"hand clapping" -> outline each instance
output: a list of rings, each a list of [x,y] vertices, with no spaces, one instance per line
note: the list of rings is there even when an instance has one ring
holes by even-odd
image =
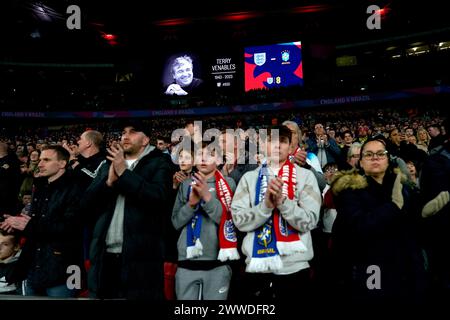
[[[1,229],[6,231],[7,232],[13,232],[14,230],[18,230],[23,231],[31,218],[30,216],[21,213],[19,216],[4,215],[5,221],[1,223],[0,222],[0,227]]]
[[[188,176],[185,172],[181,171],[177,171],[173,176],[173,189],[177,189],[180,184],[185,180],[189,177]]]
[[[282,192],[283,182],[281,178],[280,177],[276,177],[269,182],[265,197],[265,203],[268,208],[275,208],[279,206],[283,203],[285,196],[283,196]]]
[[[210,201],[212,196],[210,192],[209,191],[208,185],[204,175],[200,172],[194,173],[192,180],[196,182],[192,184],[192,189],[189,200],[189,205],[193,206],[197,204],[202,199],[206,202]]]
[[[305,150],[301,149],[295,153],[294,158],[295,164],[299,165],[300,166],[304,166],[306,164],[307,152]]]
[[[111,164],[108,176],[107,184],[110,186],[120,177],[127,168],[124,155],[124,151],[121,145],[119,143],[111,145],[111,148],[108,148],[107,151],[109,155],[107,155],[107,159],[111,161]]]

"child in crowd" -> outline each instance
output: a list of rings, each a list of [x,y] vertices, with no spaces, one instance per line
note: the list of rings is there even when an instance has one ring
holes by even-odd
[[[5,231],[0,229],[0,294],[18,294],[20,289],[15,283],[9,283],[8,279],[11,274],[20,254],[20,248],[18,238],[15,234],[8,233]]]
[[[315,228],[319,219],[321,200],[321,196],[316,178],[311,171],[300,167],[289,160],[289,150],[291,139],[291,130],[285,126],[270,127],[267,133],[267,157],[260,167],[245,174],[240,181],[236,191],[236,195],[232,203],[232,214],[235,225],[241,231],[246,233],[241,250],[246,256],[246,282],[242,289],[247,292],[248,299],[275,299],[279,301],[290,301],[294,296],[297,301],[305,303],[306,299],[311,299],[310,290],[310,266],[309,262],[313,256],[312,241],[310,231]]]
[[[217,168],[218,158],[218,152],[209,147],[206,143],[202,143],[201,151],[196,155],[195,161],[198,172],[182,182],[179,188],[172,214],[172,223],[177,230],[182,230],[178,242],[178,267],[176,275],[176,294],[178,300],[227,300],[231,276],[231,267],[226,264],[226,260],[236,260],[240,258],[237,249],[237,239],[230,213],[231,201],[235,188],[234,180],[228,177],[224,177]]]

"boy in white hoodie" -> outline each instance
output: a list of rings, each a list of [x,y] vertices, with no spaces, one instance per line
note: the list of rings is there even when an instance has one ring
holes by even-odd
[[[245,174],[238,185],[231,207],[234,224],[241,231],[247,233],[241,249],[246,256],[246,283],[243,287],[249,299],[256,298],[266,298],[282,300],[304,295],[309,296],[308,288],[310,283],[309,262],[313,256],[312,241],[310,231],[315,228],[319,219],[321,200],[321,196],[316,178],[312,172],[291,163],[288,158],[291,132],[286,126],[278,126],[267,129],[267,159],[256,169]],[[270,137],[278,132],[279,139],[274,135],[272,141]]]

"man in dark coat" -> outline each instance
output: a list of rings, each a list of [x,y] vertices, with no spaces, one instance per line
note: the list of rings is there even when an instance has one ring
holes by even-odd
[[[450,189],[450,140],[446,139],[440,146],[436,147],[433,154],[426,160],[422,169],[420,181],[424,205],[422,215],[425,219],[425,226],[424,230],[427,253],[429,261],[429,268],[432,284],[432,296],[446,302],[450,297],[450,256],[448,252],[448,247],[450,243],[446,235],[450,227],[450,206],[449,201],[450,197],[449,193]],[[450,130],[448,118],[444,123],[446,130]]]
[[[103,141],[103,137],[101,133],[95,130],[88,130],[82,133],[77,143],[76,152],[74,152],[68,147],[65,148],[70,150],[68,152],[78,153],[72,155],[76,158],[73,160],[72,166],[78,178],[80,184],[85,190],[97,175],[102,165],[106,162],[106,158],[102,149]]]
[[[72,172],[66,171],[70,155],[68,151],[60,146],[48,146],[41,152],[39,166],[40,176],[35,182],[32,203],[29,216],[25,214],[7,217],[0,227],[9,232],[15,230],[23,230],[26,241],[15,270],[8,282],[17,282],[25,279],[25,295],[35,296],[40,295],[54,297],[74,297],[80,287],[80,276],[77,282],[69,279],[73,270],[77,269],[81,276],[82,251],[82,219],[79,207],[81,190],[75,182]]]
[[[102,298],[148,299],[157,300],[163,299],[163,261],[164,248],[162,226],[169,202],[172,184],[171,167],[159,149],[150,151],[149,138],[141,124],[135,122],[124,125],[120,144],[114,145],[109,149],[107,158],[112,164],[102,166],[101,171],[86,192],[87,205],[93,201],[103,203],[105,207],[97,221],[94,231],[90,252],[91,266],[88,278],[89,291],[91,296]]]

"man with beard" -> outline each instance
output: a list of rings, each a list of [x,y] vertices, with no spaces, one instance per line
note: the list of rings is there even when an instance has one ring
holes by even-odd
[[[124,125],[120,143],[113,145],[107,151],[110,164],[102,166],[101,171],[88,189],[86,197],[87,205],[97,202],[105,205],[96,224],[91,245],[90,256],[92,265],[89,271],[88,283],[91,296],[104,299],[114,299],[118,298],[163,300],[163,238],[161,225],[167,212],[167,206],[172,185],[171,167],[159,149],[150,150],[148,131],[137,122],[132,122]]]

